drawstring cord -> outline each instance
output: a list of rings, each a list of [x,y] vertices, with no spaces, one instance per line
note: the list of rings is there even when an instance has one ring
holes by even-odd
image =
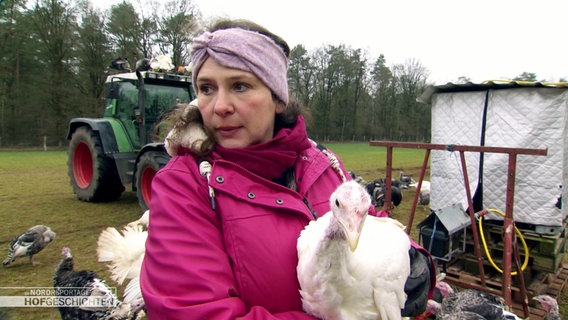
[[[214,190],[210,183],[210,176],[212,168],[210,163],[206,160],[202,160],[199,165],[199,169],[201,176],[206,178],[209,191],[209,195],[211,203],[212,210],[215,210],[215,199]]]

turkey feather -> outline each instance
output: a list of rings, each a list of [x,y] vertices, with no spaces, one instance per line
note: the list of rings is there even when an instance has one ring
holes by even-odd
[[[145,251],[145,243],[147,236],[147,231],[143,230],[141,226],[137,226],[131,227],[127,226],[122,230],[122,234],[113,227],[109,227],[101,232],[98,239],[97,248],[98,261],[103,262],[109,262],[108,267],[111,272],[111,278],[121,285],[125,279],[131,279],[139,275]]]
[[[149,223],[149,211],[147,210],[140,219],[127,224],[120,232],[115,228],[109,227],[102,231],[97,242],[97,249],[98,261],[106,263],[111,273],[111,278],[119,284],[123,284],[124,280],[129,280],[124,290],[123,296],[124,302],[129,304],[132,308],[132,313],[138,317],[143,315],[145,310],[145,303],[143,299],[140,287],[140,272],[145,253],[145,243],[147,238]]]

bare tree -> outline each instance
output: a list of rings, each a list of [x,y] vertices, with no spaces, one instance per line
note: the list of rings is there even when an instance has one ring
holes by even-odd
[[[197,28],[196,10],[190,1],[182,0],[173,0],[166,2],[164,13],[161,17],[156,17],[158,28],[158,34],[157,43],[162,54],[171,54],[173,64],[177,66],[189,64],[189,53],[188,48],[190,43]]]
[[[303,105],[309,108],[314,92],[314,85],[315,69],[311,62],[311,58],[304,46],[298,45],[292,49],[290,55],[290,60],[288,72],[289,87],[291,92],[293,92],[295,97],[301,101]]]
[[[430,110],[423,105],[419,104],[416,99],[424,90],[429,73],[427,69],[416,59],[408,59],[405,63],[393,66],[393,71],[395,91],[397,96],[397,117],[396,122],[398,126],[398,137],[393,137],[398,140],[424,140],[429,134],[429,119]]]

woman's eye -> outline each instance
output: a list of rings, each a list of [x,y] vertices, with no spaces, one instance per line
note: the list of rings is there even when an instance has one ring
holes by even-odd
[[[233,87],[234,87],[235,90],[239,92],[246,91],[249,87],[249,86],[243,83],[238,82],[240,83],[235,83]]]
[[[206,95],[210,93],[211,93],[212,89],[211,86],[207,85],[202,85],[198,87],[199,94],[200,93],[204,94]]]

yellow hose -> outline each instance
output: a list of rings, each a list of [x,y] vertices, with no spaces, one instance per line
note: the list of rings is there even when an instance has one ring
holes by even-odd
[[[483,216],[480,216],[478,219],[479,230],[484,249],[487,257],[490,263],[495,269],[501,273],[504,271],[496,265],[492,258],[488,249],[486,241],[484,235],[482,224]],[[525,258],[522,266],[521,267],[521,271],[525,270],[528,264],[529,260],[529,252],[527,244],[524,238],[521,233],[515,225],[514,227],[515,231],[519,237],[522,243],[525,254]],[[490,212],[496,213],[504,217],[506,216],[502,212],[496,209],[488,209],[489,213]],[[511,272],[512,277],[513,276],[517,275],[517,271]]]

